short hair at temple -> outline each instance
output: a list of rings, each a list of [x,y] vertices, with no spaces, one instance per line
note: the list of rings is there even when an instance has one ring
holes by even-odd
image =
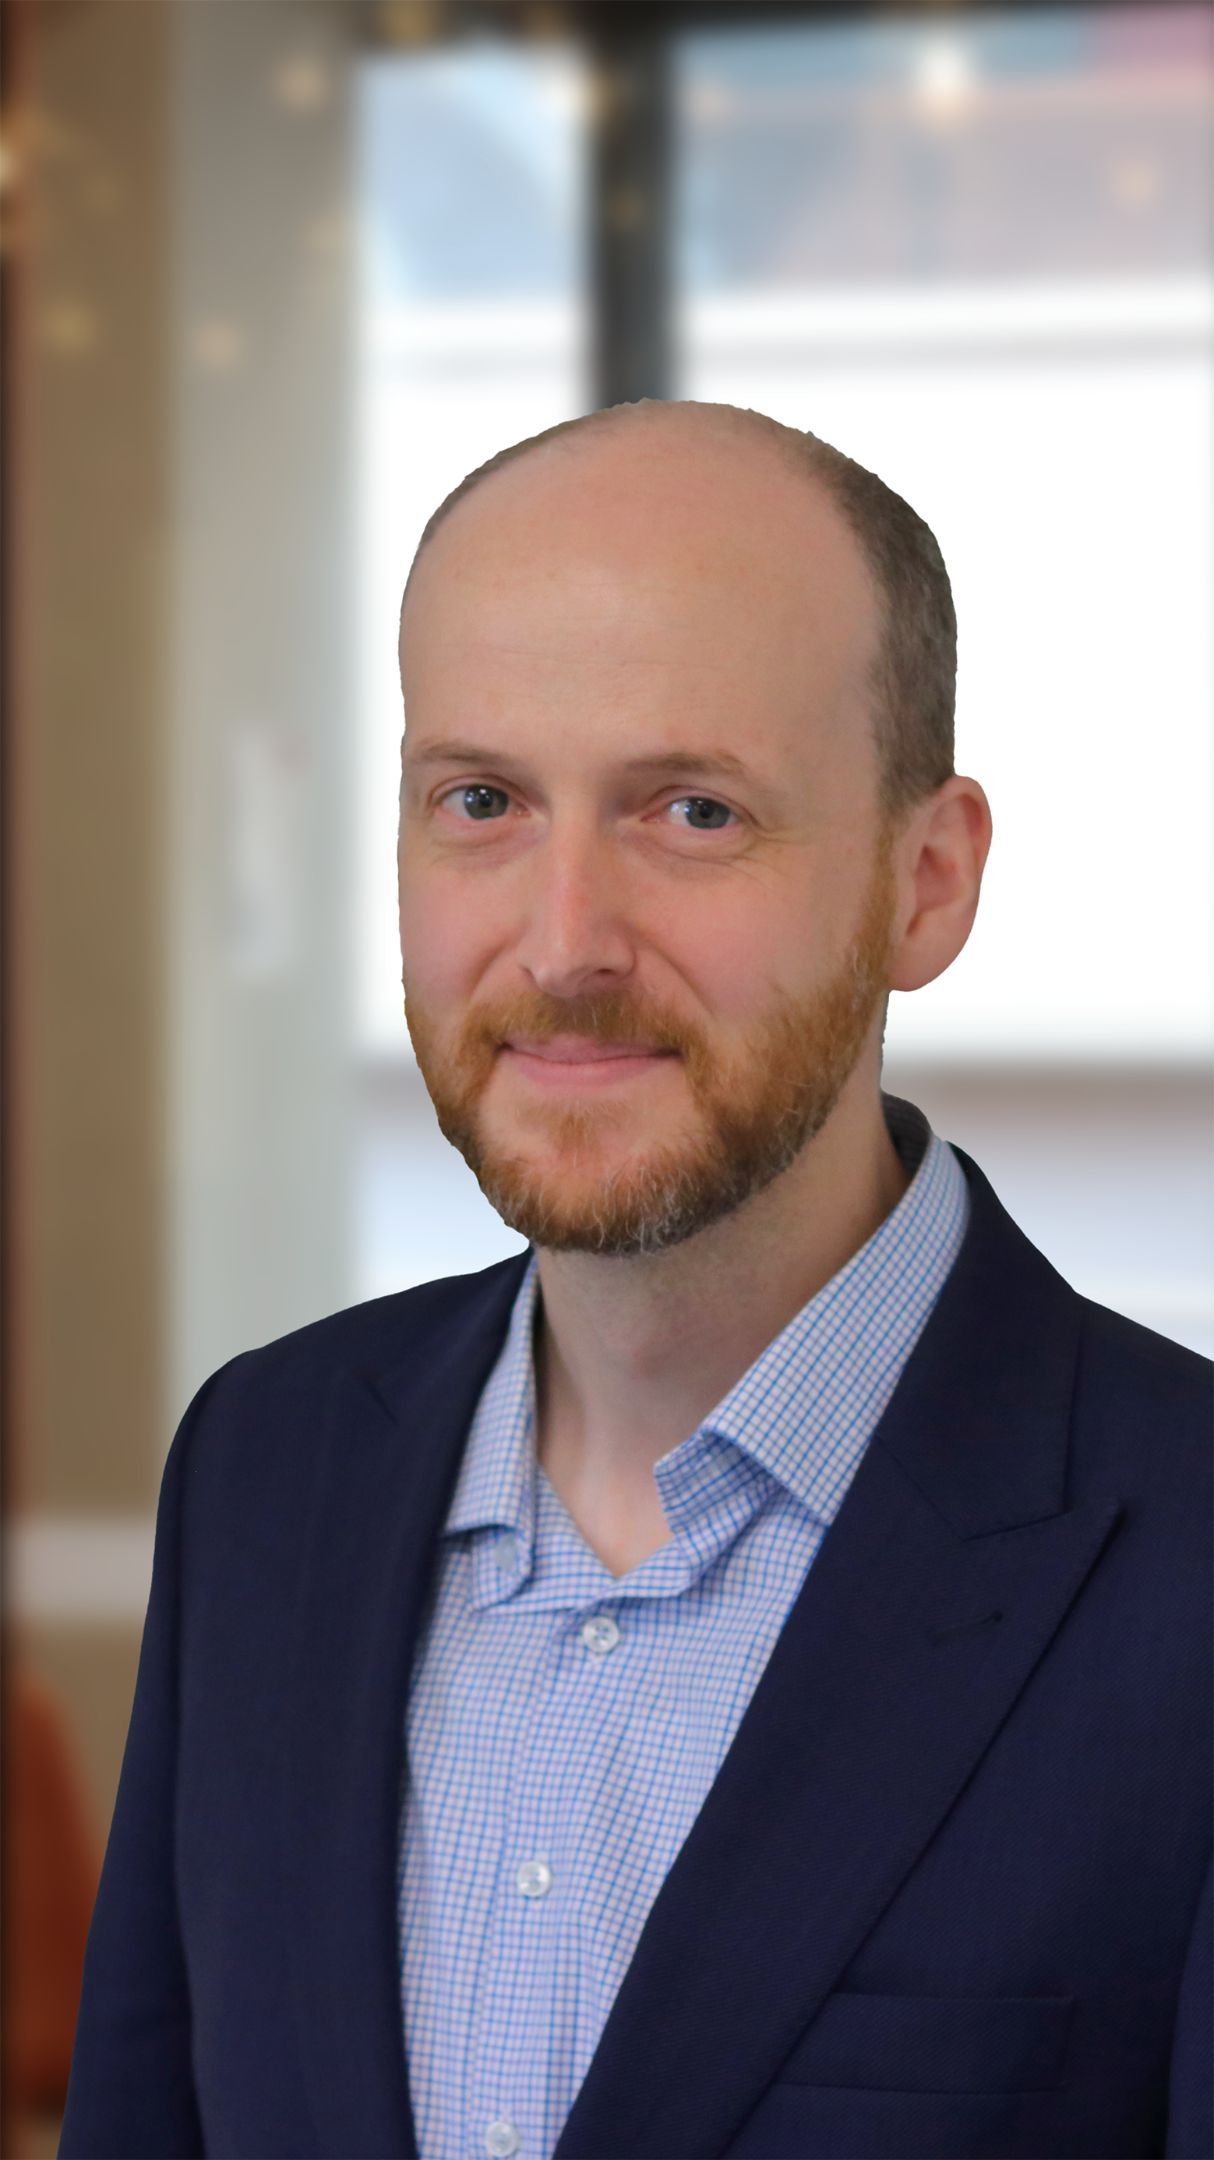
[[[561,438],[600,434],[629,424],[632,416],[696,415],[771,446],[789,471],[820,487],[854,536],[877,596],[881,622],[870,674],[871,716],[878,760],[881,809],[894,818],[935,792],[953,772],[957,626],[949,577],[934,533],[913,508],[878,476],[812,432],[788,426],[752,409],[693,401],[648,399],[598,409],[556,424],[498,452],[463,478],[432,514],[422,532],[405,587],[400,620],[418,562],[437,529],[464,497],[492,473]]]

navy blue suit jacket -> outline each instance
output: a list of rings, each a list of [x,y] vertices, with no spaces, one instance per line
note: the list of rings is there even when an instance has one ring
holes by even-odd
[[[800,2160],[1159,2155],[1211,2160],[1211,1368],[1203,1359],[1077,1296],[1018,1230],[964,1154],[973,1216],[959,1259],[789,1617],[706,1801],[656,1900],[556,2149],[557,2160]],[[498,1353],[526,1255],[349,1309],[234,1360],[204,1384],[174,1437],[159,1503],[153,1580],[126,1756],[91,1935],[61,2156],[415,2156],[399,1992],[394,1880],[407,1682],[451,1492],[476,1399]]]

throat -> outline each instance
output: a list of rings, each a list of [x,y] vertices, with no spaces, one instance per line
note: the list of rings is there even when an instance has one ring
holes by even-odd
[[[652,1469],[637,1470],[626,1477],[595,1462],[582,1446],[565,1441],[549,1428],[537,1443],[537,1459],[555,1495],[588,1548],[615,1578],[624,1576],[672,1538]]]

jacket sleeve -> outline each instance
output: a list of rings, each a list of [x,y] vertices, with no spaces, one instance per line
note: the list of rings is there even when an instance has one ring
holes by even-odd
[[[141,1645],[136,1687],[117,1796],[89,1937],[59,2156],[67,2160],[173,2160],[206,2152],[192,2075],[189,1986],[177,1909],[174,1850],[183,1482],[192,1438],[216,1373],[198,1391],[181,1421],[166,1460],[157,1508],[151,1588]]]
[[[1165,2151],[1168,2160],[1214,2160],[1214,1991],[1211,1972],[1214,1967],[1214,1893],[1212,1889],[1211,1866],[1207,1866],[1182,1978],[1170,2071],[1167,2139]]]

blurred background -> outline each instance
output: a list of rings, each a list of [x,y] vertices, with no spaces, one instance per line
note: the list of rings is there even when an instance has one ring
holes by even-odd
[[[1214,552],[1211,14],[1207,5],[938,6],[423,4],[423,0],[11,0],[6,10],[3,163],[6,733],[5,2129],[8,2160],[55,2150],[87,1923],[130,1711],[161,1468],[175,1424],[200,1381],[228,1356],[342,1306],[518,1250],[435,1125],[404,1027],[395,916],[399,596],[421,527],[444,493],[492,452],[571,414],[644,395],[729,401],[814,430],[877,471],[934,526],[952,575],[960,623],[958,764],[987,785],[997,828],[977,929],[952,971],[924,993],[891,1001],[886,1080],[978,1159],[1014,1216],[1078,1289],[1185,1343],[1214,1350],[1211,592]]]

